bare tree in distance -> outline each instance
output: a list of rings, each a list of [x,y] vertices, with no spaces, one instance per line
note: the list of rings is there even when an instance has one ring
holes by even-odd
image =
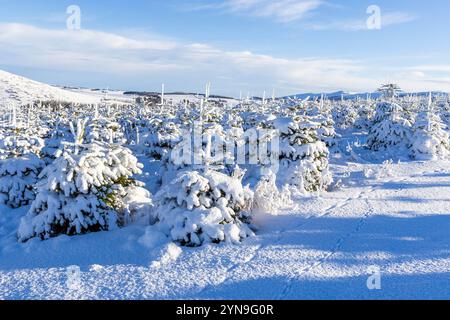
[[[402,92],[401,88],[396,84],[391,83],[389,84],[385,84],[380,87],[377,91],[383,94],[383,96],[389,99],[392,99],[398,95],[398,93]]]

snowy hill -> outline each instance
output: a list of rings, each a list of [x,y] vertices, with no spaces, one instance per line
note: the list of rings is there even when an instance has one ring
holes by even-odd
[[[53,86],[39,82],[1,70],[0,71],[0,101],[2,104],[15,103],[23,105],[38,100],[44,101],[49,100],[54,100],[67,102],[91,104],[95,103],[99,103],[106,98],[110,103],[125,104],[133,103],[140,94],[137,92],[130,92],[109,90],[63,87],[59,87]],[[186,99],[192,101],[196,101],[200,99],[196,94],[184,93],[166,93],[166,99],[174,103],[178,103]],[[237,100],[225,97],[216,97],[212,96],[209,100],[222,100],[228,103],[237,103]],[[159,96],[159,93],[154,94]]]
[[[101,101],[99,96],[85,94],[62,89],[32,80],[1,70],[0,71],[0,101],[5,104],[10,103],[26,104],[38,100],[55,100],[78,103],[96,103]]]

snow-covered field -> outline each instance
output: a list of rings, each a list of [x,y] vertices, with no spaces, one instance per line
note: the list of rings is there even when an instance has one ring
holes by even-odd
[[[301,199],[291,208],[287,208],[277,215],[260,215],[255,218],[259,230],[256,237],[244,241],[242,245],[211,244],[198,248],[181,248],[170,243],[166,237],[151,226],[131,226],[116,231],[73,237],[63,236],[43,242],[35,240],[25,244],[17,243],[16,232],[20,218],[28,208],[13,210],[1,206],[0,226],[0,298],[5,299],[222,299],[426,299],[450,299],[450,161],[427,163],[420,162],[392,164],[393,174],[376,179],[365,179],[364,170],[379,170],[381,165],[372,164],[332,165],[336,173],[345,176],[341,190]],[[67,267],[73,265],[81,267],[81,286],[73,291],[67,287]],[[373,265],[381,269],[381,290],[369,290],[366,283]]]
[[[6,117],[0,132],[0,207],[0,299],[450,299],[450,163],[448,98],[415,98],[357,101],[303,100],[277,101],[202,101],[197,97],[180,97],[165,105],[120,105],[88,100],[99,105],[33,110],[19,108]],[[234,158],[228,154],[213,158],[208,153],[212,142],[207,140],[198,151],[206,154],[201,168],[167,155],[178,148],[193,118],[205,125],[200,134],[239,144],[244,129],[264,128],[264,134],[279,139],[280,147],[275,153],[281,164],[280,171],[273,172],[266,159],[258,158],[258,164],[240,164],[248,171],[218,165],[222,160]],[[36,84],[7,75],[4,92],[15,92],[20,103],[29,103],[21,98]],[[29,116],[19,129],[15,117]],[[369,287],[374,276],[381,281],[376,289]],[[60,100],[62,96],[56,98],[49,93],[44,99]],[[245,155],[251,158],[253,152],[250,147]]]

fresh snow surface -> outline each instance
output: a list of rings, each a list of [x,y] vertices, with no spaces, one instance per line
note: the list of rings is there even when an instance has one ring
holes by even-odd
[[[125,91],[105,90],[90,89],[80,88],[65,88],[66,91],[77,94],[80,94],[89,98],[100,101],[102,99],[107,99],[109,103],[127,104],[134,103],[137,96],[131,95],[124,95]]]
[[[450,299],[450,161],[384,163],[366,151],[355,149],[345,154],[332,156],[331,167],[338,185],[332,191],[318,195],[294,198],[293,204],[274,215],[258,214],[254,220],[259,229],[256,235],[245,240],[242,245],[210,244],[197,248],[179,247],[170,241],[153,226],[133,225],[123,229],[74,237],[61,236],[43,242],[35,239],[23,244],[18,243],[16,234],[20,220],[29,207],[12,210],[4,206],[0,207],[0,299],[300,299]],[[367,281],[374,268],[381,271],[381,290],[368,290]],[[72,287],[68,281],[68,271],[72,265],[81,269],[79,285]],[[152,165],[146,163],[143,176],[152,171]]]
[[[7,103],[15,103],[21,105],[34,102],[39,100],[42,101],[54,100],[67,102],[91,104],[92,103],[100,103],[101,97],[80,92],[76,92],[62,89],[28,79],[23,77],[0,70],[0,101]]]

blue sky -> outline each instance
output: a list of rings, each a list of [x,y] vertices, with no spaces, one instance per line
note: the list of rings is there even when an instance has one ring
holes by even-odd
[[[439,90],[450,92],[450,41],[448,41],[450,5],[446,0],[427,1],[419,0],[234,0],[99,1],[23,0],[12,1],[0,0],[0,68],[48,83],[91,87],[107,87],[130,90],[157,90],[164,81],[168,90],[200,91],[209,80],[214,93],[238,96],[239,91],[259,95],[265,90],[271,92],[273,87],[279,95],[303,92],[328,92],[337,90],[358,91],[374,90],[381,83],[390,81],[399,83],[406,91]],[[68,15],[65,11],[70,4],[81,8],[81,30],[67,30],[66,23]],[[381,10],[381,30],[368,30],[366,22],[370,15],[366,12],[369,5],[377,5]]]

